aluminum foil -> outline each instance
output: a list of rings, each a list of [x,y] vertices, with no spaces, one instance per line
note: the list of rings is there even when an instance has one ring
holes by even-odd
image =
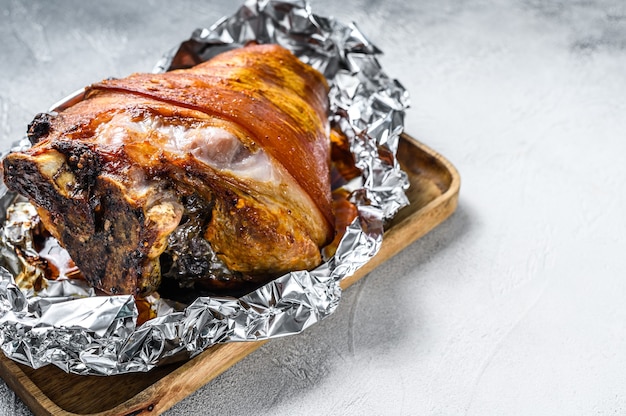
[[[409,103],[407,92],[398,82],[385,74],[376,58],[380,52],[354,24],[346,24],[313,14],[306,1],[246,1],[234,15],[225,17],[208,29],[197,29],[190,39],[168,53],[157,63],[154,72],[190,66],[206,60],[225,50],[241,46],[248,42],[277,43],[289,49],[302,60],[324,73],[330,83],[331,125],[341,129],[350,142],[350,150],[362,174],[343,185],[358,210],[358,216],[348,228],[335,253],[314,270],[291,272],[240,298],[224,297],[200,297],[188,305],[177,305],[165,299],[151,299],[156,317],[137,326],[138,308],[132,296],[98,296],[84,281],[63,276],[53,281],[39,275],[25,283],[23,277],[32,263],[23,259],[35,258],[31,231],[38,226],[38,219],[32,207],[7,191],[5,187],[0,188],[0,215],[8,217],[0,234],[0,346],[8,357],[35,368],[52,364],[72,373],[106,375],[146,371],[160,364],[192,357],[216,343],[260,340],[299,333],[334,312],[341,298],[340,281],[355,272],[378,252],[382,241],[385,223],[408,202],[404,192],[408,187],[407,176],[400,168],[395,157],[405,111]],[[82,97],[79,91],[51,108],[59,111]],[[28,146],[27,140],[22,140],[16,148]]]

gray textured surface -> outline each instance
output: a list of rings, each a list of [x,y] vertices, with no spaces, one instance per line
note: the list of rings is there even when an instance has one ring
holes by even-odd
[[[335,316],[301,335],[273,341],[170,410],[167,414],[335,414],[339,415],[390,414],[614,415],[626,413],[626,223],[625,208],[626,153],[626,6],[623,1],[459,1],[423,2],[358,0],[349,2],[312,1],[314,12],[356,22],[385,53],[382,62],[387,72],[398,79],[411,91],[413,105],[407,115],[407,131],[443,154],[458,167],[463,181],[459,209],[451,219],[348,290]],[[32,116],[75,89],[98,79],[150,69],[160,54],[188,36],[194,28],[210,24],[239,7],[237,2],[219,1],[82,2],[4,1],[0,2],[0,139],[3,146],[21,136]],[[0,415],[29,415],[29,411],[0,381]]]

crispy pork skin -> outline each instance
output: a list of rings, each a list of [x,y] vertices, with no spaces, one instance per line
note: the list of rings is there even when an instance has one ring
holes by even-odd
[[[162,254],[168,250],[174,231],[190,223],[195,229],[194,237],[210,247],[217,260],[235,274],[229,279],[263,282],[287,271],[313,268],[321,262],[320,248],[333,239],[333,216],[330,190],[327,85],[323,76],[277,45],[254,45],[221,54],[208,62],[189,69],[159,74],[135,74],[123,79],[102,81],[89,87],[83,100],[60,113],[36,117],[28,131],[34,146],[27,151],[10,153],[3,162],[5,182],[9,188],[27,197],[36,207],[48,231],[61,242],[85,277],[96,287],[109,294],[147,295],[157,289],[161,280]]]

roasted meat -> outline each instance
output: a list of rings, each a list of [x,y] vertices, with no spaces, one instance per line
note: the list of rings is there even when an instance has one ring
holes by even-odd
[[[29,135],[34,144],[29,150],[9,154],[3,162],[5,182],[9,188],[27,197],[37,208],[45,227],[67,250],[79,269],[93,286],[109,294],[148,295],[159,286],[163,267],[174,267],[180,276],[202,279],[207,273],[218,287],[220,278],[235,286],[241,281],[261,283],[288,271],[315,268],[321,261],[320,248],[332,240],[334,231],[329,169],[328,87],[322,75],[300,61],[287,50],[275,45],[253,45],[227,52],[193,68],[158,74],[134,74],[126,78],[103,81],[88,87],[83,100],[57,114],[40,115],[30,124]],[[231,272],[227,279],[210,274],[215,264]],[[170,248],[184,243],[191,252],[171,254]],[[193,244],[180,241],[188,237]]]

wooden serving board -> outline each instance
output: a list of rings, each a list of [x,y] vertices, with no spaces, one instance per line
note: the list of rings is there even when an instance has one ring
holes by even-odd
[[[67,374],[56,367],[50,366],[35,370],[15,362],[0,354],[0,375],[36,415],[137,415],[160,414],[210,381],[268,341],[223,344],[212,347],[189,361],[159,367],[147,373],[129,374],[106,377]],[[407,135],[402,135],[397,156],[411,183],[408,195],[411,204],[400,211],[386,230],[380,251],[374,258],[352,276],[344,279],[341,283],[343,289],[348,287],[449,217],[456,209],[460,184],[459,174],[451,164],[437,153]]]

